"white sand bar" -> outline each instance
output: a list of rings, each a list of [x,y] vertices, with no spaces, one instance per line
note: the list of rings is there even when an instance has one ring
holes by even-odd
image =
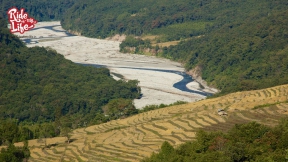
[[[156,104],[158,105],[162,103],[166,104],[170,104],[180,100],[183,101],[191,102],[205,98],[205,96],[182,91],[173,87],[173,84],[183,79],[182,76],[177,74],[165,72],[136,69],[131,69],[134,68],[159,69],[170,70],[184,71],[184,69],[180,63],[174,62],[167,59],[134,54],[125,54],[119,52],[119,44],[122,42],[108,40],[104,40],[84,37],[82,36],[67,36],[60,25],[60,22],[38,22],[34,30],[29,31],[20,36],[33,36],[30,44],[27,44],[28,47],[39,46],[50,47],[54,49],[59,53],[65,56],[65,58],[77,63],[106,65],[111,71],[111,72],[121,74],[127,79],[135,79],[139,80],[143,95],[142,99],[135,99],[134,101],[136,108],[141,108],[147,105]],[[198,84],[189,84],[188,88],[196,90],[200,89]],[[49,26],[55,26],[50,30]],[[129,67],[127,68],[121,68],[123,67]]]

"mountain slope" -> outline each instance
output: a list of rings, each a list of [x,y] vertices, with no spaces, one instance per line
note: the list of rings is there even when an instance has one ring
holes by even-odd
[[[50,1],[42,0],[36,0],[38,1],[32,0],[24,0],[26,1],[20,0],[1,0],[0,7],[0,16],[7,18],[7,10],[13,7],[17,7],[20,11],[21,8],[24,8],[26,13],[28,13],[30,17],[32,17],[38,21],[42,21],[59,20],[65,15],[65,11],[69,8],[73,6],[76,0],[48,0]]]
[[[29,141],[29,146],[31,146],[31,157],[30,161],[40,161],[44,159],[51,161],[56,161],[60,159],[68,161],[74,160],[79,161],[139,161],[144,157],[149,155],[154,151],[158,151],[163,141],[167,141],[174,146],[195,139],[195,133],[200,129],[211,131],[226,131],[233,127],[234,125],[254,121],[270,126],[274,126],[281,117],[287,117],[288,102],[288,85],[284,85],[266,89],[251,91],[239,92],[212,99],[208,99],[184,105],[180,105],[151,111],[143,113],[124,119],[111,121],[107,123],[74,130],[71,134],[71,138],[73,142],[69,144],[65,143],[66,138],[60,137],[46,140],[51,147],[43,149],[44,144],[36,140]],[[218,109],[224,109],[228,114],[228,116],[220,116],[216,113]]]
[[[265,88],[288,83],[288,57],[287,16],[288,2],[284,0],[268,1],[270,0],[262,1],[258,0],[244,1],[231,0],[227,1],[199,0],[189,1],[185,0],[177,1],[166,1],[162,0],[152,3],[148,0],[136,2],[132,1],[117,1],[117,3],[112,3],[100,0],[101,1],[88,1],[75,3],[71,8],[67,10],[67,14],[62,20],[62,24],[64,28],[80,33],[85,36],[102,38],[116,34],[131,34],[135,36],[152,34],[154,44],[165,41],[182,40],[178,45],[160,48],[157,46],[154,48],[149,40],[142,41],[130,39],[122,43],[120,47],[125,53],[126,49],[135,49],[135,53],[148,53],[142,51],[150,51],[154,55],[164,57],[184,63],[187,71],[194,69],[189,73],[193,75],[192,71],[198,70],[198,74],[211,85],[221,90],[222,95],[232,92]]]
[[[16,36],[10,34],[9,30],[4,22],[1,18],[1,23],[0,48],[0,119],[12,118],[20,122],[42,122],[59,120],[66,117],[73,119],[78,119],[73,121],[77,128],[84,123],[89,124],[93,119],[95,123],[104,119],[94,119],[97,114],[104,118],[102,107],[114,99],[126,99],[130,101],[135,98],[139,97],[141,89],[137,86],[138,82],[133,80],[125,82],[121,80],[117,81],[112,78],[107,68],[97,68],[89,66],[84,66],[73,63],[54,51],[40,47],[27,48]],[[133,111],[136,108],[132,105]]]
[[[287,84],[288,76],[288,22],[286,18],[288,14],[287,10],[282,12],[274,12],[257,19],[253,17],[241,23],[231,23],[224,26],[217,30],[199,38],[181,42],[179,45],[170,47],[163,52],[163,57],[169,57],[176,60],[182,61],[186,60],[186,69],[190,69],[196,67],[201,69],[203,79],[222,90],[223,94],[231,92],[264,88],[283,84]]]
[[[153,1],[149,0],[139,1],[133,1],[123,0],[115,2],[101,0],[97,1],[88,0],[75,3],[71,8],[67,10],[67,14],[62,18],[62,24],[64,28],[76,31],[86,36],[93,37],[106,37],[118,33],[138,35],[147,34],[153,30],[171,25],[172,24],[180,24],[185,22],[206,21],[213,22],[213,24],[207,24],[207,30],[220,27],[227,23],[241,21],[245,20],[247,17],[263,15],[268,13],[274,9],[283,10],[283,5],[287,5],[287,2],[283,0],[273,1],[259,1],[261,0],[246,1],[228,0],[230,1],[196,0],[191,1],[187,0],[172,1],[174,0],[165,0]],[[198,34],[192,32],[191,35]]]

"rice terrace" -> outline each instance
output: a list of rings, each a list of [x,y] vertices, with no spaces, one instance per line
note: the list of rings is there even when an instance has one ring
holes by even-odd
[[[153,152],[157,152],[164,140],[175,146],[194,139],[196,131],[200,129],[208,131],[215,131],[219,130],[226,131],[236,124],[245,123],[255,121],[271,126],[275,125],[279,119],[288,115],[287,109],[288,105],[287,101],[288,97],[288,85],[284,85],[261,90],[250,91],[233,93],[225,96],[200,101],[183,105],[169,107],[143,113],[125,119],[117,120],[102,124],[74,130],[71,134],[72,142],[68,144],[65,137],[47,138],[47,144],[51,146],[45,149],[44,143],[38,140],[30,140],[29,145],[31,149],[31,158],[28,160],[34,162],[41,161],[134,161],[138,161],[148,156]],[[218,109],[223,109],[229,114],[226,116],[220,116],[216,113]],[[15,145],[22,145],[21,142]]]

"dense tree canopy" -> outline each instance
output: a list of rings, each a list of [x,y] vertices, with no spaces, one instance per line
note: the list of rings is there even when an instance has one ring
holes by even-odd
[[[147,33],[159,35],[164,34],[164,36],[160,36],[157,41],[167,41],[184,38],[178,45],[163,48],[158,50],[159,46],[154,47],[158,52],[157,55],[184,63],[187,71],[196,67],[201,70],[202,77],[210,84],[220,89],[222,94],[238,91],[259,89],[288,83],[288,45],[288,23],[287,19],[288,13],[288,5],[287,1],[260,1],[255,0],[251,1],[232,1],[207,2],[203,7],[199,7],[199,12],[213,4],[216,6],[206,13],[200,13],[204,16],[198,19],[202,21],[194,21],[171,25],[166,27],[153,30]],[[120,45],[121,51],[126,52],[129,47],[134,47],[135,49],[152,48],[150,44],[144,46],[139,39],[128,39]],[[187,35],[187,24],[190,24],[190,30],[196,32],[198,36]],[[210,20],[205,18],[209,12],[214,12],[214,18]],[[177,29],[183,34],[178,34]]]
[[[62,18],[62,25],[67,29],[75,30],[86,36],[95,37],[106,37],[118,33],[138,35],[153,33],[161,33],[161,31],[155,32],[153,31],[160,28],[167,27],[173,24],[180,24],[188,22],[192,22],[185,25],[175,26],[170,28],[170,33],[173,28],[181,28],[175,33],[180,34],[183,29],[187,29],[187,26],[192,26],[190,32],[184,31],[185,35],[181,35],[184,37],[202,34],[206,33],[205,32],[204,28],[208,31],[233,22],[240,22],[251,16],[261,16],[269,14],[274,9],[281,10],[286,9],[287,1],[283,0],[269,1],[271,0],[256,0],[246,1],[230,0],[226,1],[222,0],[217,1],[213,0],[160,0],[156,1],[150,0],[134,1],[126,0],[114,1],[100,0],[96,1],[90,0],[85,1],[77,1],[72,7],[67,10],[67,14]]]
[[[141,160],[144,162],[154,162],[158,161],[175,162],[188,162],[192,161],[197,162],[213,162],[238,162],[251,161],[255,162],[272,161],[283,162],[288,160],[288,143],[286,138],[288,134],[287,119],[283,119],[279,125],[273,128],[272,128],[253,122],[247,124],[235,125],[231,130],[226,133],[220,132],[207,132],[201,131],[197,132],[195,141],[185,143],[174,149],[168,142],[164,142],[159,153],[153,153],[151,157]]]
[[[51,121],[60,120],[63,116],[80,115],[81,122],[92,120],[97,113],[102,113],[102,106],[106,105],[110,100],[120,98],[131,100],[140,96],[140,89],[137,85],[138,81],[125,81],[121,80],[117,81],[111,77],[108,69],[104,68],[97,68],[90,66],[81,66],[63,58],[63,56],[52,50],[48,50],[42,47],[26,48],[17,37],[10,34],[7,28],[1,28],[0,43],[0,79],[0,118],[12,118],[17,119],[19,123],[23,121],[38,122]]]
[[[179,45],[166,48],[161,55],[176,60],[186,62],[186,68],[188,70],[197,66],[202,69],[202,77],[210,83],[222,90],[222,93],[227,93],[237,91],[265,88],[277,85],[288,83],[288,32],[288,22],[286,18],[288,15],[288,11],[276,11],[257,19],[252,17],[240,23],[232,23],[225,25],[219,29],[199,38],[196,38],[181,42]]]
[[[144,48],[155,48],[152,53],[157,55],[178,61],[183,62],[187,70],[198,67],[202,70],[202,77],[212,85],[222,90],[222,94],[238,91],[264,88],[276,85],[287,83],[287,25],[287,16],[288,2],[285,0],[254,0],[248,1],[230,0],[226,1],[222,0],[217,1],[213,0],[181,0],[177,1],[171,0],[163,0],[153,1],[149,0],[139,1],[122,0],[118,1],[113,1],[101,0],[95,1],[91,0],[81,1],[69,0],[71,1],[46,1],[42,0],[38,1],[21,1],[15,0],[11,1],[3,1],[1,8],[3,15],[12,4],[18,7],[24,7],[31,16],[39,20],[61,19],[62,26],[68,30],[76,31],[85,36],[92,37],[103,38],[117,34],[124,34],[136,36],[143,35],[157,35],[156,42],[163,42],[177,40],[181,40],[181,44],[167,48],[159,49],[159,46],[153,47],[150,41],[129,38],[120,45],[122,52],[131,52],[144,54]]]
[[[24,146],[22,147],[15,147],[15,146],[11,144],[6,148],[2,148],[0,154],[0,161],[3,162],[20,162],[27,161],[30,156],[30,152],[28,146],[28,142],[25,142]]]
[[[43,21],[60,20],[63,16],[64,15],[66,10],[72,6],[75,2],[77,0],[48,0],[50,1],[44,0],[36,0],[38,1],[32,0],[1,0],[0,7],[0,16],[1,16],[6,18],[7,16],[6,12],[7,12],[9,8],[13,7],[17,7],[19,9],[24,8],[27,13],[32,17],[38,21]]]

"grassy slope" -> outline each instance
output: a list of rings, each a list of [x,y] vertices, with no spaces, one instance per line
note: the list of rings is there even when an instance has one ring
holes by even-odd
[[[72,160],[81,161],[137,161],[150,154],[154,151],[158,151],[163,141],[167,141],[174,145],[178,145],[186,141],[193,140],[197,130],[202,129],[209,131],[221,130],[226,131],[231,128],[234,124],[256,121],[271,126],[275,125],[280,118],[288,115],[287,111],[288,105],[288,85],[284,85],[266,89],[251,91],[247,91],[234,93],[217,98],[209,99],[183,105],[174,106],[147,112],[140,114],[121,120],[115,120],[107,123],[74,130],[72,134],[73,143],[68,144],[64,144],[65,138],[59,137],[47,140],[48,144],[55,145],[49,148],[41,149],[45,144],[36,140],[28,141],[31,148],[31,161],[39,161],[43,160],[54,161],[61,159],[68,161]],[[222,108],[229,114],[225,117],[221,117],[217,115],[217,109]]]

